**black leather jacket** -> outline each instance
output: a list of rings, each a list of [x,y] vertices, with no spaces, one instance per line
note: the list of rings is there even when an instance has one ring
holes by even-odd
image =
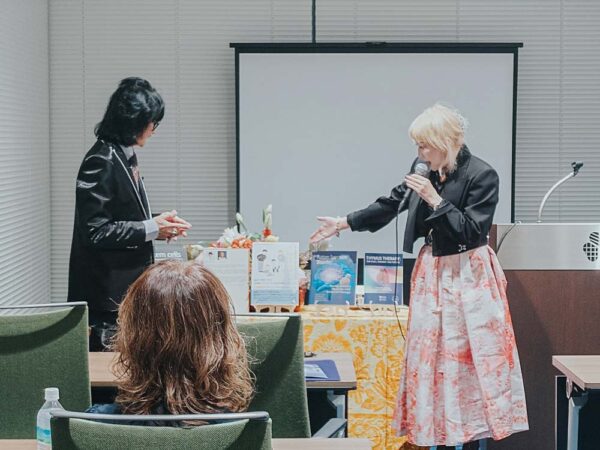
[[[153,242],[145,242],[146,234],[143,221],[152,218],[144,187],[141,181],[139,190],[135,187],[132,173],[123,151],[118,145],[106,143],[98,140],[85,156],[77,175],[75,215],[69,269],[69,301],[87,301],[91,310],[114,311],[129,286],[153,260]]]
[[[399,212],[398,208],[406,193],[406,186],[402,184],[395,187],[389,196],[379,198],[366,208],[350,213],[347,217],[348,223],[353,231],[377,231],[389,223],[400,212],[408,210],[403,250],[412,254],[415,240],[430,233],[433,256],[442,256],[460,253],[487,244],[489,230],[492,224],[494,212],[498,202],[499,180],[497,173],[490,165],[470,153],[467,147],[463,146],[457,157],[457,167],[443,184],[437,183],[437,173],[431,172],[429,177],[434,186],[439,185],[438,192],[445,201],[436,211],[432,211],[425,202],[414,193]]]

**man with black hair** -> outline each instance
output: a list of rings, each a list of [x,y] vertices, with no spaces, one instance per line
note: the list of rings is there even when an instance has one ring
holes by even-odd
[[[116,319],[118,306],[131,283],[154,261],[152,240],[158,239],[171,241],[186,235],[186,231],[192,225],[177,216],[177,211],[169,211],[153,217],[143,181],[140,176],[134,147],[143,147],[148,139],[153,135],[164,115],[164,103],[161,96],[146,80],[139,78],[125,78],[112,95],[102,121],[95,127],[96,142],[84,157],[77,176],[75,216],[69,270],[68,301],[88,301],[91,329],[90,350],[102,350],[109,342]]]

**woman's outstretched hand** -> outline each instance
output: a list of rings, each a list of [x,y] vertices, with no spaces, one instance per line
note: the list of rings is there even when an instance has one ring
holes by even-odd
[[[310,243],[316,243],[324,239],[330,238],[335,235],[339,236],[339,232],[349,227],[346,217],[338,217],[320,216],[316,218],[320,223],[320,225],[316,231],[310,236]]]

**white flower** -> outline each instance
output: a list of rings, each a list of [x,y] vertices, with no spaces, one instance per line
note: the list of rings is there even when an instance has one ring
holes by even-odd
[[[222,235],[217,242],[228,246],[237,238],[246,236],[247,235],[243,233],[239,233],[236,228],[237,227],[233,227],[229,228],[225,228]]]
[[[237,211],[235,218],[236,216],[236,222],[240,228],[240,230],[242,230],[246,232],[248,232],[248,230],[244,222],[242,215],[238,212]]]
[[[272,223],[272,204],[269,204],[263,211],[263,220],[264,228],[267,229],[271,229]]]

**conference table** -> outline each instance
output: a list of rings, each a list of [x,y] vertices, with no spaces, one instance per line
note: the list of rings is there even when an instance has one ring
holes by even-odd
[[[310,397],[319,397],[321,392],[336,405],[335,417],[348,419],[348,392],[357,388],[357,379],[354,367],[352,354],[345,352],[319,352],[312,357],[305,358],[306,362],[329,359],[334,361],[340,376],[340,380],[307,381],[306,386]],[[92,388],[116,387],[117,379],[111,368],[116,359],[117,354],[113,352],[89,352],[89,361],[90,381]],[[323,423],[314,423],[318,429]]]
[[[579,414],[581,409],[587,402],[589,392],[600,390],[600,355],[552,355],[552,365],[565,375],[567,379],[567,393],[569,400],[567,437],[567,450],[577,450],[579,447],[578,436],[579,438]]]
[[[272,439],[272,446],[273,450],[372,450],[371,442],[367,439],[348,438],[336,439],[307,439],[295,438],[293,439]],[[5,450],[36,450],[37,444],[35,439],[0,439],[0,449]]]
[[[319,389],[324,390],[347,391],[356,389],[357,385],[356,375],[351,354],[346,352],[319,352],[314,356],[309,358],[305,358],[306,362],[329,359],[334,361],[340,376],[340,380],[334,381],[327,380],[321,381],[306,381],[307,389]],[[89,352],[89,359],[90,382],[92,387],[116,387],[117,379],[111,370],[111,366],[116,359],[117,354],[113,352]]]

